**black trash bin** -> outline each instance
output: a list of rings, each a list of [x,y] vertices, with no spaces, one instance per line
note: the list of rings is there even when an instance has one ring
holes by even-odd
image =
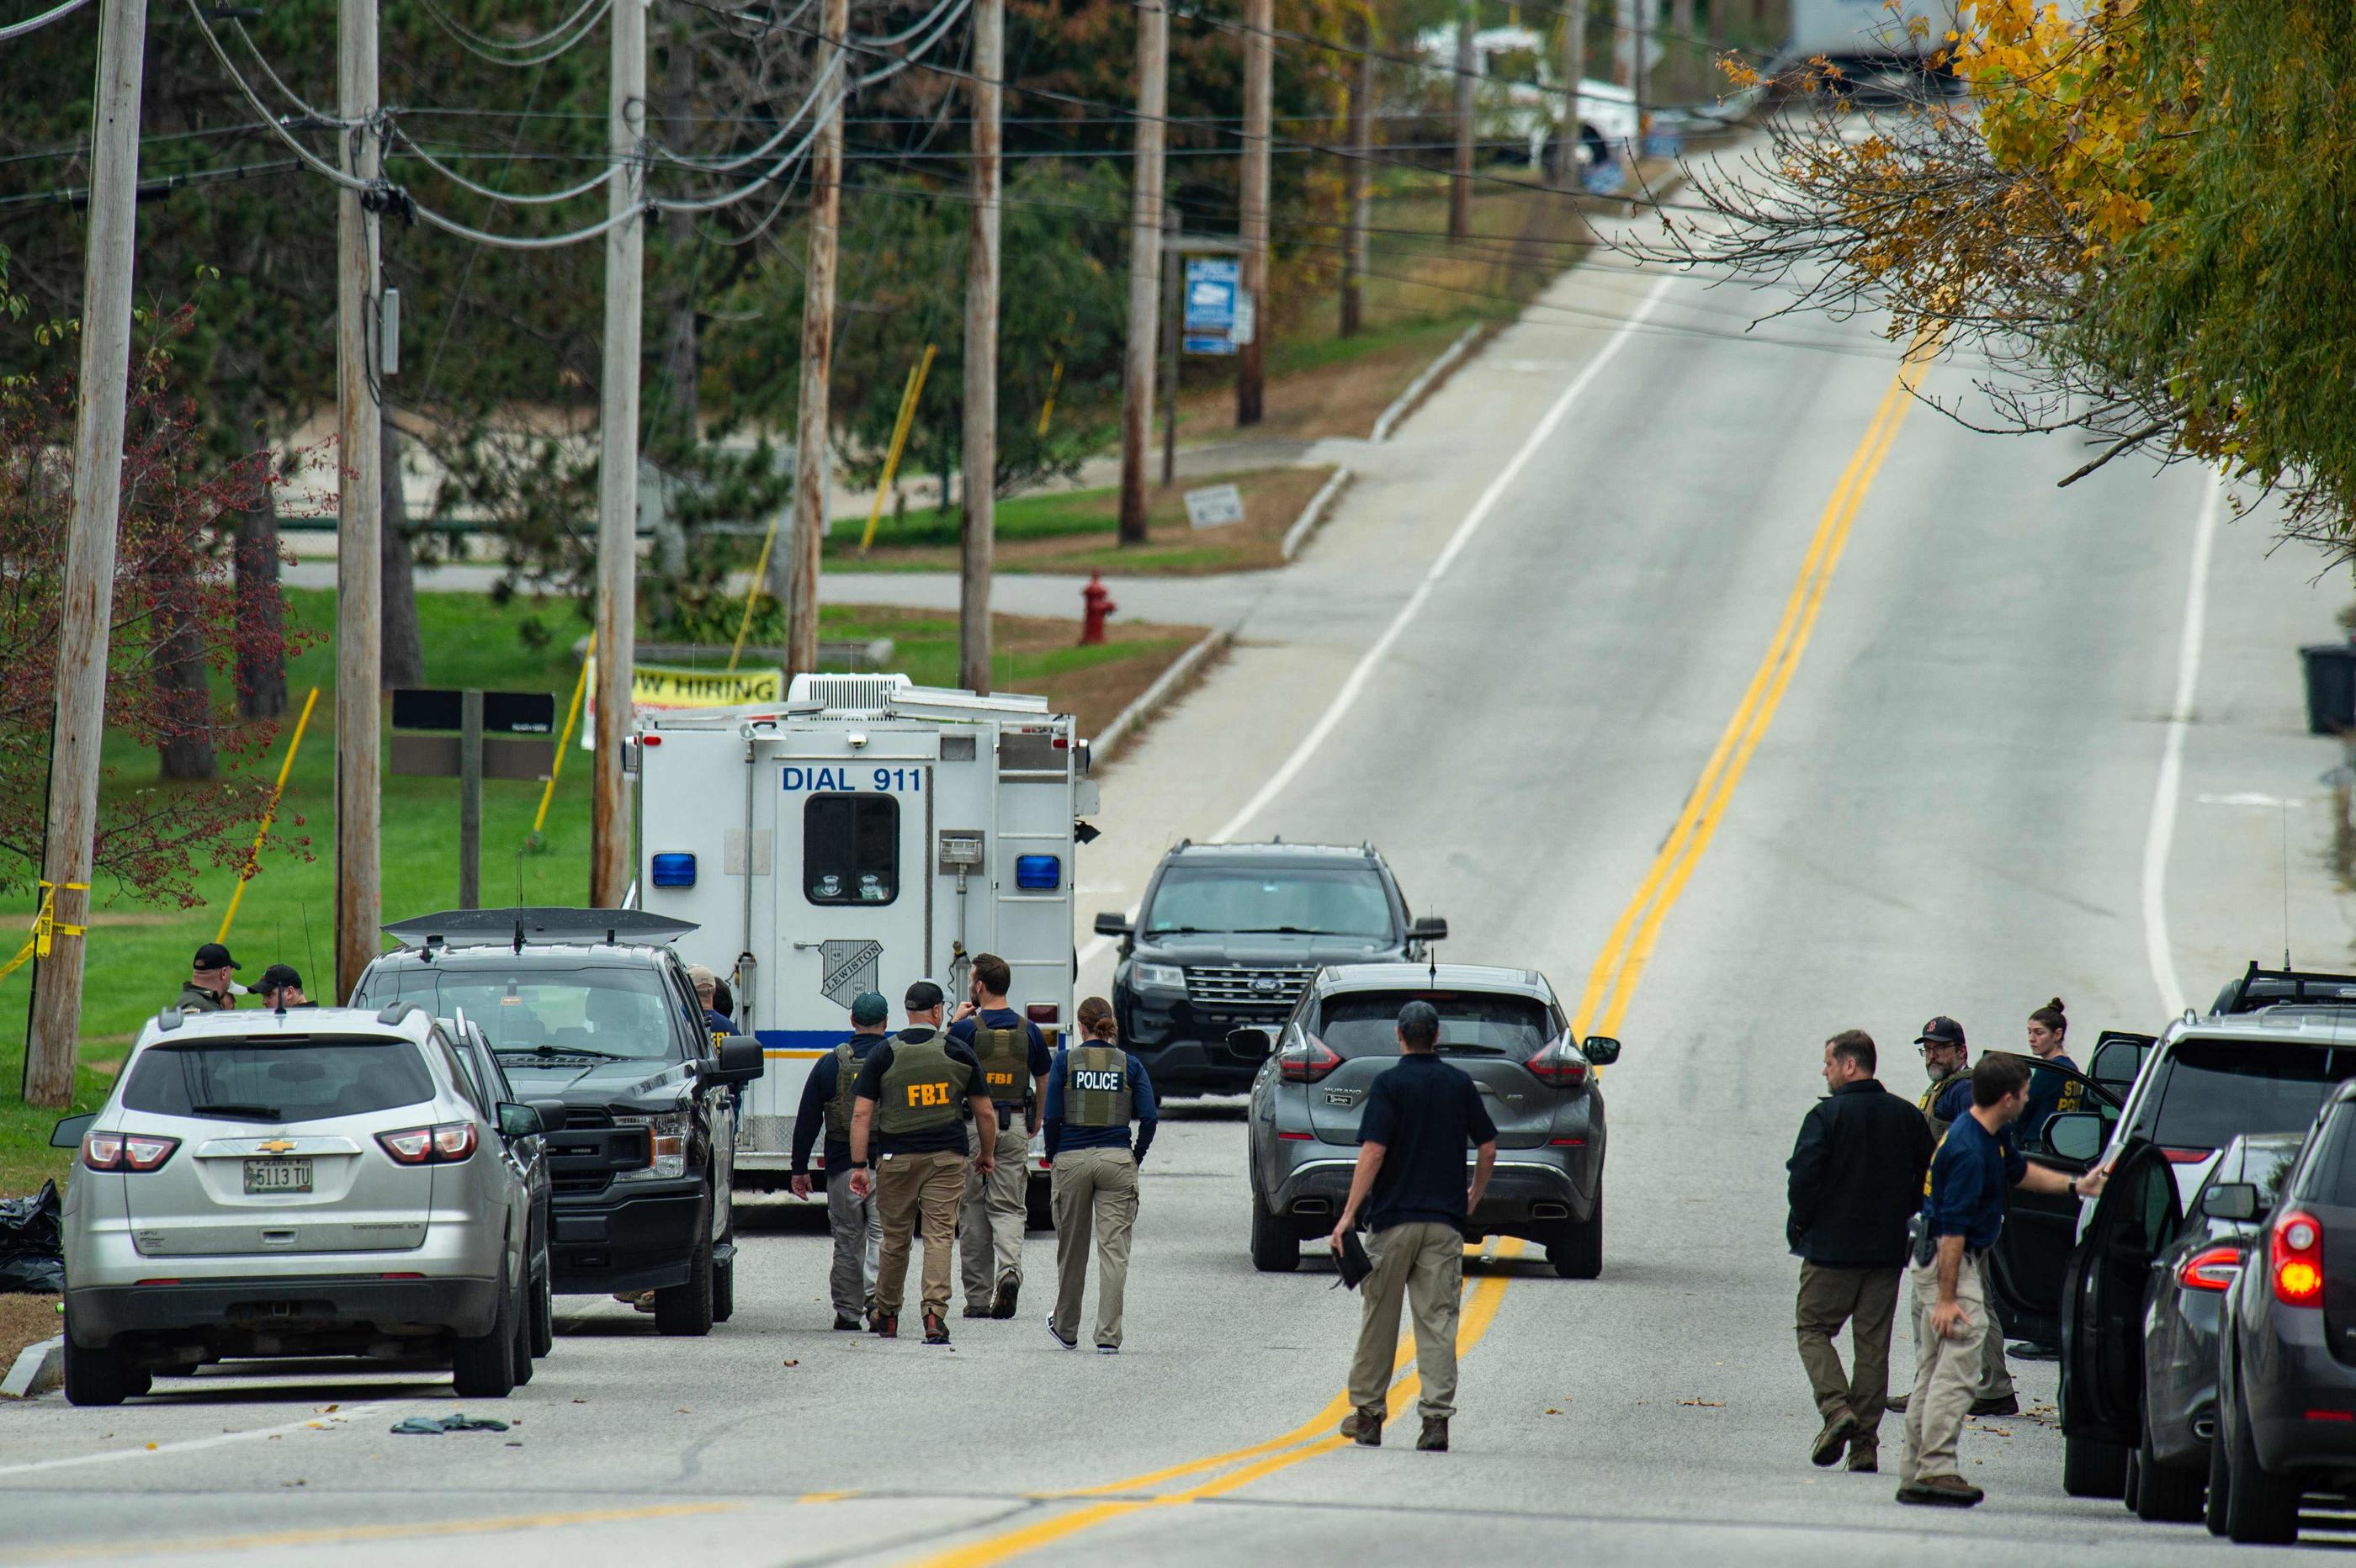
[[[2309,730],[2312,734],[2340,734],[2356,729],[2356,644],[2343,643],[2302,647]]]

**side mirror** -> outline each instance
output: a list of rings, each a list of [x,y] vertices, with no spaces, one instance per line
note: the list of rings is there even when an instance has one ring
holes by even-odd
[[[50,1147],[63,1148],[78,1148],[99,1115],[97,1112],[60,1119],[55,1123],[49,1139]]]
[[[1408,941],[1426,943],[1446,940],[1449,934],[1448,923],[1443,919],[1427,917],[1411,922],[1408,933]]]
[[[1265,1062],[1272,1052],[1271,1038],[1266,1029],[1256,1028],[1238,1028],[1228,1032],[1226,1040],[1229,1051],[1238,1059],[1252,1062]]]
[[[2047,1120],[2042,1130],[2048,1148],[2058,1157],[2078,1161],[2092,1162],[2100,1157],[2105,1139],[2103,1118],[2095,1113],[2072,1112],[2055,1115]]]
[[[1615,1038],[1597,1035],[1585,1037],[1580,1045],[1580,1052],[1592,1066],[1600,1067],[1611,1065],[1618,1060],[1622,1050],[1621,1041]]]
[[[503,1138],[516,1139],[541,1135],[545,1129],[541,1116],[533,1105],[502,1101],[496,1107],[498,1130]]]
[[[2206,1190],[2200,1204],[2200,1211],[2205,1217],[2222,1221],[2249,1221],[2258,1218],[2260,1209],[2257,1189],[2254,1184],[2243,1182],[2216,1184]]]
[[[704,1070],[703,1077],[723,1083],[743,1083],[761,1077],[766,1070],[766,1052],[756,1038],[733,1035],[721,1040],[712,1064]]]
[[[524,1103],[539,1115],[542,1132],[552,1134],[562,1132],[566,1128],[569,1119],[564,1102],[554,1099],[535,1099]]]
[[[1112,912],[1100,912],[1094,918],[1094,930],[1097,934],[1116,937],[1128,937],[1133,934],[1134,928],[1131,923],[1121,914]]]

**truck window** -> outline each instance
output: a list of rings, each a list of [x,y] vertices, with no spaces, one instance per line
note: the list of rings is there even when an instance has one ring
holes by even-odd
[[[822,794],[811,795],[806,803],[803,837],[804,884],[808,902],[823,905],[885,905],[895,900],[899,882],[899,805],[889,795]]]

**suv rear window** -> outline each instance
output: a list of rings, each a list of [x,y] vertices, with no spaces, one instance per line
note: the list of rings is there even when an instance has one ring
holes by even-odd
[[[1328,867],[1286,866],[1261,869],[1242,865],[1182,865],[1170,866],[1162,876],[1141,929],[1146,936],[1196,931],[1209,933],[1298,933],[1383,939],[1393,933],[1392,912],[1384,883],[1371,866],[1357,864]]]
[[[1411,1000],[1430,1001],[1440,1017],[1439,1052],[1444,1055],[1502,1056],[1525,1061],[1537,1053],[1554,1035],[1549,1009],[1543,1003],[1528,997],[1483,993],[1414,993],[1365,992],[1338,995],[1325,1001],[1321,1040],[1344,1059],[1398,1053],[1397,1021],[1400,1009]]]
[[[382,965],[373,970],[356,1002],[377,1008],[397,1000],[418,1003],[438,1018],[464,1017],[482,1029],[494,1051],[576,1051],[623,1059],[659,1060],[674,1056],[673,1012],[660,971],[646,963],[591,963],[525,954],[487,961],[474,957]]]
[[[2356,1072],[2356,1051],[2281,1041],[2192,1040],[2182,1042],[2165,1060],[2141,1118],[2147,1138],[2166,1147],[2208,1149],[2221,1147],[2238,1134],[2298,1130],[2311,1123],[2330,1088]]]
[[[414,1046],[403,1040],[291,1037],[258,1044],[241,1040],[211,1040],[153,1047],[139,1057],[124,1087],[123,1103],[127,1109],[159,1115],[258,1122],[297,1123],[370,1113],[432,1100],[436,1088]]]

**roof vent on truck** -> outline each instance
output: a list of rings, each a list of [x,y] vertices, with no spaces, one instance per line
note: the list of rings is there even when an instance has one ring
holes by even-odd
[[[787,707],[796,709],[815,703],[822,712],[878,715],[886,710],[894,695],[913,688],[911,677],[901,674],[842,674],[806,673],[794,676],[787,693]]]

